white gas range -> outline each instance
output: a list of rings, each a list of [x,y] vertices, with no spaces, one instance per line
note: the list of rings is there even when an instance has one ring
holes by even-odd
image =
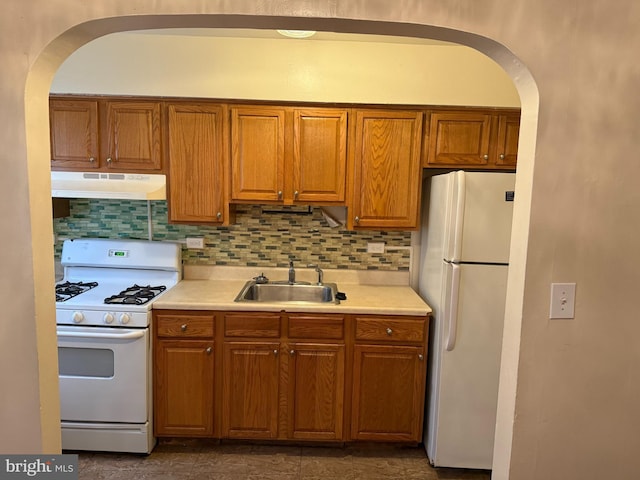
[[[150,453],[155,443],[152,424],[151,371],[151,309],[153,301],[180,281],[182,272],[181,263],[181,247],[175,243],[137,240],[78,239],[64,241],[61,260],[64,270],[64,279],[56,285],[56,314],[58,345],[63,449]]]

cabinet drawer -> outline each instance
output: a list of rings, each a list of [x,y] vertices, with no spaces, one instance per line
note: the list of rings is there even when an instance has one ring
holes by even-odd
[[[344,316],[323,316],[301,315],[299,316],[289,316],[289,322],[288,333],[290,338],[321,339],[340,339],[344,338]]]
[[[261,314],[257,315],[249,314],[228,314],[224,316],[224,335],[227,337],[262,337],[273,338],[280,337],[280,315],[271,315]]]
[[[400,341],[409,342],[420,342],[424,341],[426,322],[424,319],[396,319],[385,317],[374,317],[364,318],[360,317],[356,319],[356,340],[370,340],[396,342]]]
[[[156,323],[157,337],[198,338],[212,338],[214,334],[214,325],[213,316],[186,316],[158,315]]]

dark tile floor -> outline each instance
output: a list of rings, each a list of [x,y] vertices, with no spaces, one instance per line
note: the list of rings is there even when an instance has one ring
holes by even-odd
[[[93,453],[79,452],[79,478],[90,480],[130,480],[251,480],[255,479],[274,480],[404,480],[490,480],[490,472],[452,469],[432,468],[429,463],[422,448],[369,445],[338,447],[311,447],[232,444],[186,440],[162,441],[149,456],[131,454]]]

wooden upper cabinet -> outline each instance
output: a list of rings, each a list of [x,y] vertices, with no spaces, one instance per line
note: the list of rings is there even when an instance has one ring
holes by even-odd
[[[107,101],[105,106],[106,114],[106,121],[105,138],[103,142],[105,163],[107,168],[115,171],[144,170],[158,170],[162,169],[161,132],[161,107],[160,102],[150,101]]]
[[[349,228],[413,229],[418,227],[419,201],[421,182],[421,163],[420,159],[423,113],[414,111],[355,110],[355,136],[353,144],[354,172],[352,199],[352,213],[349,218]]]
[[[227,131],[226,124],[227,107],[223,105],[208,104],[172,103],[167,105],[168,131],[169,187],[168,192],[169,220],[173,222],[210,223],[222,223],[227,219],[228,211],[225,207],[225,167],[227,156],[224,137]]]
[[[345,195],[347,154],[347,111],[339,109],[317,109],[294,110],[293,185],[293,201],[311,203],[315,202],[344,203]]]
[[[433,111],[430,115],[430,124],[428,130],[428,147],[424,166],[436,168],[514,169],[516,165],[520,112],[504,112],[492,110]]]
[[[239,106],[231,108],[231,199],[243,201],[278,201],[283,199],[285,140],[285,112],[284,108]]]
[[[290,204],[299,203],[344,204],[346,196],[347,122],[347,112],[343,109],[314,108],[300,109],[290,107],[239,106],[231,108],[231,163],[232,167],[231,196],[232,201],[257,201]]]
[[[157,173],[163,170],[162,151],[161,102],[149,100],[106,100],[102,98],[51,97],[50,105],[51,169],[79,171],[94,170],[133,173]]]
[[[99,167],[98,112],[98,102],[89,100],[55,100],[51,99],[50,104],[51,168],[77,169],[82,170],[95,169]]]
[[[465,112],[439,112],[431,114],[429,134],[428,166],[474,165],[481,166],[487,165],[489,158],[489,151],[491,120],[491,114]]]
[[[515,168],[517,161],[518,143],[519,139],[520,113],[512,113],[510,114],[499,115],[498,120],[498,125],[496,147],[496,165]]]

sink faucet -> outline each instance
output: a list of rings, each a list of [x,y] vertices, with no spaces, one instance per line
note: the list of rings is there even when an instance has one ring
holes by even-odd
[[[295,275],[296,277],[293,261],[290,261],[289,264],[288,279],[288,283],[290,284],[294,284],[295,282]]]
[[[318,266],[320,265],[308,265],[309,268],[314,268],[315,270],[318,274],[318,279],[317,284],[320,285],[323,283],[323,270]]]

